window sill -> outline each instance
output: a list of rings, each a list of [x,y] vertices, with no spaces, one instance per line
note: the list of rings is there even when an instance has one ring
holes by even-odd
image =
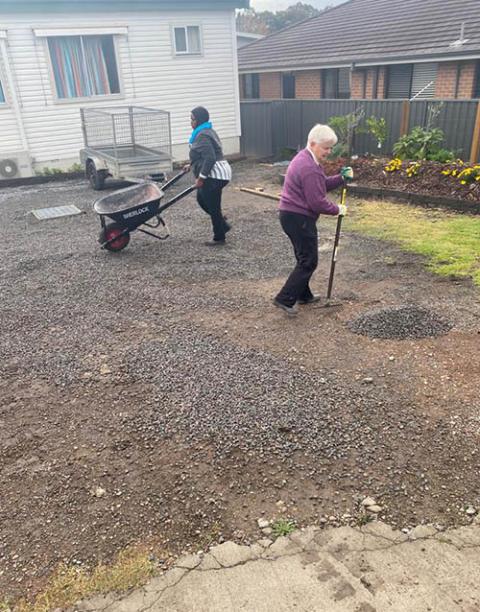
[[[122,93],[118,94],[102,95],[90,97],[68,98],[54,98],[53,103],[56,105],[62,105],[95,103],[106,101],[124,100],[126,96]]]
[[[203,52],[175,52],[174,55],[174,57],[189,57],[194,56],[199,57],[203,56]]]

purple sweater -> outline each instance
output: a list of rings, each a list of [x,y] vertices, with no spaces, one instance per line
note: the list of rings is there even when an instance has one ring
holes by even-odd
[[[343,182],[341,175],[326,177],[323,168],[315,162],[309,150],[303,148],[294,158],[289,165],[286,176],[279,206],[280,211],[297,213],[317,219],[320,214],[338,215],[339,211],[338,205],[326,198],[327,192],[340,186]]]

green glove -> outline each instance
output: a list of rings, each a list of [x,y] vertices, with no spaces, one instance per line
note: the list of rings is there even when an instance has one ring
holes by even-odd
[[[353,170],[352,167],[346,166],[348,167],[342,167],[340,173],[342,177],[345,181],[349,181],[353,180],[354,176]]]

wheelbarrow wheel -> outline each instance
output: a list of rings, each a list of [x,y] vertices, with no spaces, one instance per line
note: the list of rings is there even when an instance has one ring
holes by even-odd
[[[86,175],[91,187],[95,190],[99,191],[104,189],[105,185],[105,181],[108,173],[104,170],[97,170],[95,164],[92,160],[88,160],[86,166]]]
[[[126,233],[122,234],[125,228],[117,223],[110,223],[103,228],[100,233],[99,240],[100,244],[105,245],[104,248],[112,252],[118,252],[124,249],[129,244],[130,238],[130,233],[127,231]],[[104,243],[108,242],[108,244]]]

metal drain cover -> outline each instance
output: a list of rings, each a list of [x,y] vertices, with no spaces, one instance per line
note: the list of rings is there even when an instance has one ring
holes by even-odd
[[[82,212],[79,208],[74,205],[64,205],[66,206],[52,207],[32,210],[31,212],[35,217],[36,219],[41,220],[53,219],[68,216],[72,216],[82,214]]]

